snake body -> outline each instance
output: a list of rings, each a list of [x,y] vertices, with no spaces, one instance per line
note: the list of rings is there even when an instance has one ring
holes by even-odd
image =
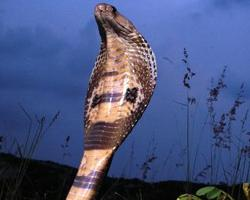
[[[95,16],[101,38],[101,48],[91,75],[85,105],[85,115],[84,122],[85,126],[84,145],[85,149],[83,157],[73,184],[66,199],[69,200],[91,200],[95,198],[102,180],[106,175],[114,153],[131,131],[139,119],[146,108],[149,102],[156,84],[156,62],[154,54],[144,37],[138,32],[133,24],[126,18],[120,14],[114,6],[102,3],[95,6]]]

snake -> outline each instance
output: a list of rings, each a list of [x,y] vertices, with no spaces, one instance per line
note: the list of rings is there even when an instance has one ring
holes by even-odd
[[[157,67],[155,55],[147,41],[137,30],[131,21],[122,15],[114,6],[104,3],[100,3],[95,6],[94,13],[99,32],[101,39],[100,52],[96,59],[95,64],[90,77],[88,91],[85,99],[84,122],[84,152],[78,170],[71,187],[67,195],[67,200],[91,200],[95,199],[97,195],[104,178],[107,173],[113,157],[116,151],[132,130],[142,115],[148,105],[156,85],[157,75]]]

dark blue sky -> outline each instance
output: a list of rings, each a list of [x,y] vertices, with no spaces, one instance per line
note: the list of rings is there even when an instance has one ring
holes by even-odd
[[[151,142],[155,140],[157,160],[152,164],[151,178],[162,165],[169,152],[172,152],[167,166],[168,170],[155,179],[183,179],[185,174],[184,168],[176,168],[176,164],[184,163],[183,150],[185,146],[185,125],[186,119],[185,108],[174,102],[185,102],[186,92],[182,84],[185,68],[181,60],[183,56],[183,47],[187,48],[192,68],[197,74],[192,82],[192,95],[197,98],[198,104],[191,109],[191,146],[194,147],[201,143],[200,155],[207,155],[211,133],[208,126],[201,140],[197,140],[207,112],[206,99],[211,78],[217,79],[224,65],[228,65],[226,80],[228,87],[222,95],[218,109],[222,112],[227,110],[235,98],[241,83],[245,81],[245,98],[246,102],[239,113],[240,118],[245,109],[249,107],[250,41],[250,3],[246,0],[204,0],[134,1],[118,1],[106,1],[116,6],[121,13],[131,19],[141,33],[147,38],[155,52],[158,63],[158,85],[151,103],[144,115],[132,133],[116,154],[111,169],[111,174],[120,175],[125,167],[129,174],[128,162],[133,172],[129,175],[140,177],[141,172],[137,165],[142,165]],[[21,103],[32,115],[45,115],[50,119],[58,110],[62,111],[60,117],[44,138],[35,156],[36,158],[56,161],[78,166],[83,148],[82,120],[83,116],[83,103],[89,78],[99,47],[99,36],[93,15],[93,8],[98,1],[68,1],[64,0],[42,1],[12,0],[14,1],[0,0],[0,132],[10,141],[15,137],[22,143],[27,125],[24,115],[17,104]],[[71,156],[63,160],[60,146],[69,134],[71,138],[69,145]],[[197,172],[203,168],[204,156],[200,156]],[[130,163],[131,148],[134,144],[134,160]],[[193,156],[195,149],[190,152]]]

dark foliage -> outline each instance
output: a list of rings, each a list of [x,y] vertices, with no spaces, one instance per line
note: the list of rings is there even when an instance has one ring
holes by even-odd
[[[66,166],[46,161],[31,160],[27,172],[15,199],[18,200],[61,200],[65,199],[67,193],[75,176],[76,170],[77,169]],[[111,178],[107,177],[103,184],[99,195],[97,199],[108,200],[125,200],[123,199],[136,200],[140,199],[147,200],[163,200],[167,199],[171,200],[175,200],[180,194],[184,193],[185,182],[172,181],[153,183],[149,183],[136,179],[125,179]],[[3,191],[2,200],[7,200],[8,183],[11,184],[12,179],[15,177],[16,167],[21,161],[21,159],[9,154],[0,154],[0,190]],[[204,184],[194,184],[192,186],[191,192],[195,193],[196,190],[204,186]],[[225,191],[231,191],[230,187],[223,185],[217,186]],[[66,184],[64,189],[62,182],[66,179]],[[241,189],[237,185],[236,190]],[[244,200],[243,195],[241,200]],[[58,193],[62,190],[61,194]]]

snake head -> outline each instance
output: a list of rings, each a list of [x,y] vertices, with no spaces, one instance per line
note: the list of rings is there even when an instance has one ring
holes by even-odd
[[[128,34],[137,32],[135,27],[132,23],[132,22],[120,14],[114,6],[105,3],[101,3],[96,5],[95,10],[95,16],[98,26],[100,34],[102,38],[102,40],[106,40],[106,38],[108,34],[115,34],[121,37],[126,37]]]

